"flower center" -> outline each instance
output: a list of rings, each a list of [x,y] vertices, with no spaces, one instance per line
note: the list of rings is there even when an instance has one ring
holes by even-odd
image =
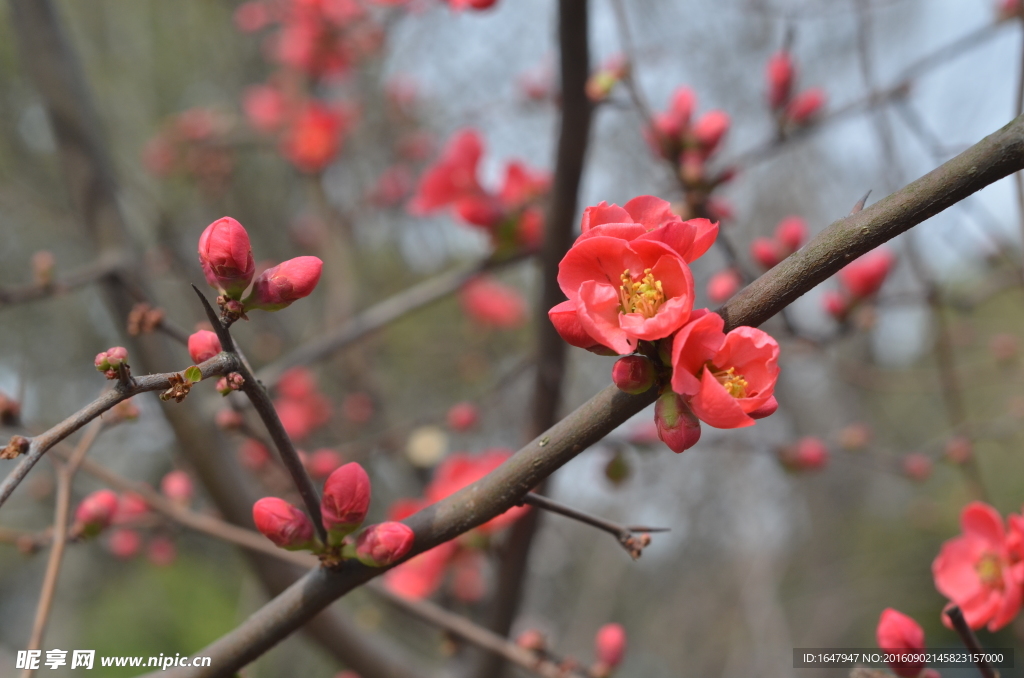
[[[712,370],[712,374],[731,396],[735,398],[743,398],[747,397],[747,388],[749,384],[743,375],[736,373],[736,367],[730,367],[724,370],[716,370],[709,364],[708,368]]]
[[[1002,588],[1003,581],[1000,562],[997,554],[988,553],[981,557],[975,567],[979,578],[984,585],[995,588]]]
[[[645,269],[643,277],[634,281],[629,271],[625,270],[621,276],[620,301],[623,313],[639,313],[646,318],[654,317],[660,307],[666,300],[661,281],[656,280],[653,275],[651,269]]]

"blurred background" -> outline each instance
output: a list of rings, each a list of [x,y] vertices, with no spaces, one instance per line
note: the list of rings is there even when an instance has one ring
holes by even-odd
[[[460,11],[438,0],[344,3],[336,63],[289,50],[288,18],[273,2],[90,0],[54,3],[88,83],[117,184],[117,199],[149,302],[189,333],[205,319],[188,284],[204,286],[195,246],[205,225],[226,214],[245,224],[259,266],[306,254],[324,259],[324,277],[309,301],[237,324],[233,333],[255,367],[276,366],[295,349],[420,281],[498,260],[476,296],[470,286],[411,312],[291,376],[315,381],[322,415],[296,425],[298,446],[322,462],[359,460],[374,479],[373,520],[385,519],[398,499],[421,497],[436,465],[452,453],[517,448],[529,439],[539,281],[537,262],[449,209],[409,210],[420,179],[457,132],[474,127],[483,143],[479,182],[495,192],[513,159],[536,171],[552,172],[559,117],[555,2],[500,0],[490,9]],[[1024,504],[1020,427],[1024,403],[1018,341],[1024,329],[1020,211],[1012,178],[989,187],[885,246],[896,260],[880,291],[840,314],[825,307],[839,283],[828,280],[764,326],[783,345],[778,413],[749,429],[705,431],[698,446],[678,456],[652,437],[649,410],[554,474],[547,490],[564,503],[621,523],[668,526],[634,563],[610,536],[559,516],[544,515],[533,544],[513,633],[539,628],[557,653],[592,661],[594,633],[605,622],[622,623],[630,640],[619,676],[839,676],[849,671],[792,669],[793,647],[872,647],[881,609],[895,607],[923,624],[930,647],[959,644],[938,618],[945,601],[932,584],[931,564],[969,500],[982,497],[1005,515]],[[988,0],[746,0],[677,2],[593,0],[590,4],[591,70],[602,74],[578,205],[617,203],[648,193],[695,210],[677,175],[644,138],[645,121],[615,60],[628,59],[633,85],[654,112],[665,111],[676,88],[688,85],[696,97],[694,119],[715,108],[729,114],[728,130],[700,168],[710,176],[734,167],[735,177],[707,189],[713,200],[700,203],[739,252],[735,262],[717,248],[694,264],[699,306],[716,307],[737,289],[722,277],[753,277],[764,269],[750,247],[790,215],[804,219],[811,236],[847,214],[869,189],[868,205],[937,166],[1017,116],[1022,23]],[[44,430],[86,404],[106,385],[91,363],[95,353],[133,340],[99,284],[87,284],[23,304],[24,289],[44,289],[95,262],[101,248],[72,205],[43,100],[27,71],[12,16],[1,12],[0,34],[0,291],[0,392],[20,407],[2,434]],[[101,656],[192,653],[228,631],[268,599],[240,550],[153,516],[134,517],[94,540],[69,544],[43,648],[96,649]],[[137,419],[105,429],[88,458],[127,478],[159,487],[168,471],[183,470],[195,481],[193,509],[223,514],[182,431],[193,427],[255,495],[289,493],[278,466],[242,431],[213,428],[224,401],[204,383],[182,405],[136,396]],[[53,521],[54,470],[44,458],[0,513],[0,676],[15,675],[14,655],[27,644],[46,562],[45,532]],[[459,675],[466,663],[460,642],[381,603],[371,592],[357,591],[336,603],[365,632],[387,636],[428,675]],[[462,614],[484,620],[503,551],[501,533],[467,546],[470,575],[453,566],[430,597]],[[244,676],[333,676],[344,666],[319,644],[297,634],[245,669]],[[821,87],[825,101],[798,124],[770,110],[765,65],[785,45],[797,68],[795,91]],[[571,348],[561,412],[566,414],[606,385],[613,360]],[[988,647],[1021,647],[1024,619],[980,637]],[[328,120],[310,132],[296,131],[310,101],[323,104]],[[164,358],[175,370],[191,365],[185,346],[165,341]],[[79,472],[72,503],[105,484]],[[448,416],[457,403],[471,403],[476,422]],[[543,191],[529,205],[545,208]]]

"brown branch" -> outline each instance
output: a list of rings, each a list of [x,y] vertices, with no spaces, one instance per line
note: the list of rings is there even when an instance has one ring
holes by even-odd
[[[983,678],[999,678],[999,674],[984,658],[984,649],[967,623],[959,606],[953,606],[944,612],[966,647],[977,657],[975,663]]]
[[[110,277],[123,268],[125,264],[120,254],[110,256],[103,256],[94,262],[71,271],[60,279],[47,284],[34,284],[18,287],[0,288],[0,309],[7,307],[51,297],[62,295],[94,282]]]
[[[293,367],[309,364],[325,358],[399,319],[407,314],[437,301],[457,291],[476,275],[523,260],[523,256],[499,260],[488,259],[469,268],[448,271],[423,281],[357,314],[344,324],[306,343],[258,371],[256,375],[267,387],[273,387],[285,371]]]
[[[53,543],[50,553],[30,638],[26,649],[33,650],[40,649],[50,613],[67,541],[71,491],[74,476],[88,451],[100,433],[103,426],[102,420],[96,418],[86,431],[76,447],[69,456],[67,464],[56,464],[57,476],[56,506],[54,514]],[[27,678],[35,672],[31,669],[25,669],[22,675]]]
[[[41,434],[28,439],[29,447],[17,465],[0,484],[0,507],[4,503],[30,470],[49,449],[118,403],[140,393],[170,389],[172,377],[180,377],[180,373],[165,373],[136,377],[130,384],[118,383],[89,404],[60,423]],[[199,365],[204,379],[225,374],[237,368],[234,356],[223,353]]]
[[[742,325],[756,326],[856,258],[982,188],[1024,167],[1024,116],[993,133],[957,157],[877,203],[828,227],[806,246],[755,281],[719,310],[729,329]],[[655,400],[656,389],[634,397],[609,386],[525,447],[488,476],[405,520],[417,535],[410,557],[451,539],[509,509],[542,480]],[[383,568],[368,568],[350,560],[337,569],[314,569],[236,628],[196,654],[214,658],[212,668],[174,671],[173,676],[228,676],[275,645],[335,599],[383,572]]]
[[[530,505],[544,510],[562,515],[604,531],[616,537],[620,544],[634,560],[639,558],[643,548],[650,543],[649,533],[669,531],[669,528],[657,528],[638,526],[624,526],[579,510],[531,492],[523,497],[522,504]]]

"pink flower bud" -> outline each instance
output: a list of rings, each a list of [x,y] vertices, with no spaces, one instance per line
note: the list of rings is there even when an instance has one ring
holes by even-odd
[[[523,631],[516,639],[516,643],[519,647],[536,652],[544,651],[546,645],[546,640],[544,635],[541,631],[531,628]]]
[[[385,567],[397,562],[411,550],[414,539],[414,534],[411,528],[402,523],[396,522],[386,522],[368,527],[360,533],[356,541],[355,548],[356,556],[361,563],[373,567]]]
[[[912,453],[905,456],[901,463],[903,472],[909,479],[921,482],[927,479],[931,474],[933,466],[932,460],[927,456],[921,453]]]
[[[279,547],[289,550],[309,549],[315,545],[313,524],[305,513],[283,500],[275,497],[265,497],[255,503],[253,509],[253,519],[258,530]]]
[[[153,564],[159,567],[165,567],[173,564],[177,556],[177,549],[175,543],[171,538],[164,536],[158,536],[151,539],[147,548],[147,559]]]
[[[707,287],[707,294],[710,300],[714,303],[721,303],[732,297],[739,289],[742,284],[739,272],[732,268],[728,268],[714,274],[709,280]]]
[[[946,443],[945,452],[946,459],[952,463],[959,465],[968,462],[973,456],[973,445],[970,439],[965,436],[955,436]]]
[[[725,112],[718,110],[713,110],[706,113],[697,120],[692,129],[692,135],[706,156],[712,154],[730,127],[730,118]]]
[[[263,272],[256,280],[252,290],[243,303],[246,310],[257,309],[272,311],[283,309],[295,301],[309,295],[317,285],[322,271],[322,262],[318,257],[304,256],[288,260]]]
[[[191,479],[185,471],[179,470],[175,470],[170,472],[164,476],[161,482],[161,492],[167,497],[177,503],[186,505],[190,502],[193,492],[193,484]]]
[[[127,365],[128,351],[123,347],[113,347],[105,351],[97,354],[94,360],[94,364],[97,370],[104,373],[108,379],[113,379],[117,378],[117,368],[122,364]]]
[[[140,495],[130,491],[126,491],[119,496],[118,507],[112,522],[115,524],[122,524],[134,522],[148,513],[149,507],[144,498]]]
[[[611,667],[618,666],[623,659],[627,643],[625,630],[620,624],[610,623],[603,626],[599,629],[595,637],[595,651],[599,662]]]
[[[118,528],[111,532],[106,545],[111,554],[120,559],[129,559],[138,554],[142,541],[138,532],[132,529]]]
[[[638,355],[630,355],[619,359],[613,366],[612,373],[612,380],[618,388],[626,393],[635,394],[644,393],[652,387],[656,380],[656,373],[653,365],[648,358]]]
[[[806,124],[825,106],[826,96],[823,89],[817,88],[812,88],[802,92],[792,99],[787,108],[786,113],[787,117],[795,124],[800,125]]]
[[[769,59],[767,67],[768,93],[769,104],[772,110],[780,108],[790,99],[795,72],[793,61],[789,53],[785,51],[779,51]]]
[[[777,265],[782,259],[776,242],[770,239],[764,237],[760,237],[753,240],[751,244],[751,257],[764,269],[770,269]]]
[[[215,414],[215,422],[217,426],[225,430],[236,430],[240,428],[244,422],[242,415],[230,407],[224,407]]]
[[[310,474],[316,477],[326,477],[341,466],[343,460],[340,454],[334,450],[325,448],[314,451],[309,459],[308,467]]]
[[[195,364],[203,362],[219,354],[222,350],[220,342],[217,336],[214,332],[207,330],[199,330],[191,335],[188,340],[188,349],[190,356]]]
[[[846,316],[849,311],[849,300],[841,293],[835,290],[827,290],[822,298],[822,303],[825,310],[837,320],[842,321]]]
[[[779,457],[784,466],[794,471],[817,470],[826,466],[829,458],[829,450],[823,441],[815,437],[804,437],[794,446],[780,449]]]
[[[925,648],[925,637],[923,629],[911,618],[891,608],[887,608],[882,612],[876,631],[876,638],[879,646],[885,653],[922,653]],[[910,663],[891,662],[890,666],[896,674],[904,678],[913,678],[920,673],[925,664],[923,661]]]
[[[855,260],[840,270],[838,274],[840,281],[854,298],[863,298],[875,294],[883,284],[895,261],[895,257],[888,249],[880,248],[871,251]]]
[[[92,493],[84,498],[77,508],[75,515],[75,524],[78,530],[85,536],[89,537],[94,536],[110,525],[118,509],[118,497],[112,490],[103,489]]]
[[[775,233],[775,240],[787,250],[787,255],[796,251],[801,247],[808,237],[808,227],[806,221],[802,218],[798,216],[788,216],[781,221],[776,228]]]
[[[673,452],[680,453],[696,444],[700,437],[701,430],[699,421],[686,404],[681,396],[671,391],[667,391],[658,398],[655,407],[655,415],[654,420],[657,427],[658,436]]]
[[[239,448],[238,453],[241,463],[246,467],[254,471],[262,469],[270,461],[270,454],[266,447],[261,443],[255,439],[247,438]]]
[[[358,463],[350,462],[333,471],[325,482],[321,506],[324,526],[327,530],[332,544],[340,544],[344,537],[357,529],[365,519],[368,511],[371,497],[371,482],[365,471]]]
[[[468,402],[461,402],[452,406],[447,413],[447,422],[449,427],[455,431],[466,431],[474,427],[478,423],[479,415],[476,406]]]
[[[200,238],[198,248],[199,258],[208,282],[212,286],[221,290],[230,298],[238,299],[250,283],[255,272],[255,266],[248,234],[242,225],[232,217],[224,217],[212,223],[204,230]]]

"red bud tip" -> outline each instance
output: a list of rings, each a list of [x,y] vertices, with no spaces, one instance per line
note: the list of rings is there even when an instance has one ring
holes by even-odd
[[[358,560],[364,564],[373,567],[386,567],[398,561],[411,550],[414,539],[414,534],[411,528],[402,523],[394,522],[387,522],[373,525],[362,531],[356,540],[355,549]]]
[[[245,310],[260,309],[270,311],[283,309],[295,301],[309,295],[315,288],[320,278],[322,270],[322,262],[318,257],[304,256],[288,260],[263,272],[256,280],[250,293],[243,302]]]
[[[599,662],[611,667],[619,665],[623,659],[627,643],[625,630],[620,624],[611,623],[603,626],[599,629],[595,637],[595,651]]]
[[[340,544],[343,538],[358,528],[366,518],[371,498],[371,482],[365,471],[358,463],[350,462],[333,471],[325,482],[321,508],[324,526],[328,532],[332,544]]]
[[[681,396],[671,391],[667,391],[658,398],[655,407],[655,420],[658,436],[673,452],[680,453],[696,444],[700,438],[701,430],[699,421],[686,404]]]
[[[217,336],[214,332],[207,330],[199,330],[191,335],[188,340],[188,350],[191,358],[195,364],[203,362],[219,354],[222,350],[220,342]]]
[[[626,393],[635,394],[643,393],[650,389],[656,382],[656,371],[650,360],[643,356],[637,355],[630,355],[619,359],[613,366],[612,373],[613,381],[618,388]]]
[[[112,490],[104,489],[92,493],[85,497],[79,505],[75,514],[75,524],[84,536],[94,536],[110,525],[118,509],[118,497]]]
[[[207,281],[211,286],[220,290],[229,298],[238,299],[250,283],[255,272],[255,266],[248,234],[242,225],[232,217],[224,217],[212,223],[204,230],[199,240],[198,254]]]
[[[289,550],[310,549],[315,545],[313,524],[304,512],[281,499],[274,497],[265,497],[255,503],[253,509],[253,519],[258,530],[279,547]]]

